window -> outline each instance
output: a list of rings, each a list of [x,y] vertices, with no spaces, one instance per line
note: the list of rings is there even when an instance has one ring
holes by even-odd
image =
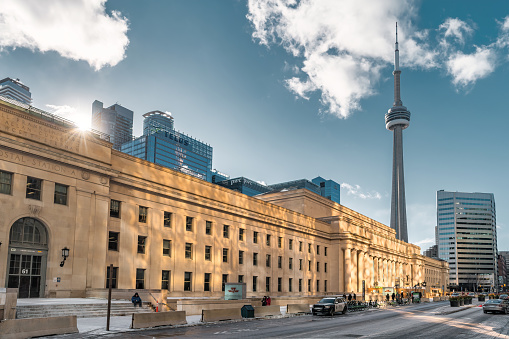
[[[266,254],[266,267],[271,267],[271,256],[270,254]]]
[[[329,248],[325,247],[324,248],[324,256],[327,256],[327,249]]]
[[[162,270],[161,287],[161,289],[164,289],[169,290],[170,280],[170,271],[168,270]]]
[[[212,222],[210,221],[206,221],[205,224],[205,234],[208,235],[212,235]]]
[[[171,257],[171,240],[163,239],[163,256]]]
[[[184,291],[191,291],[192,279],[192,272],[185,272],[184,275]]]
[[[293,258],[289,258],[289,269],[293,269]]]
[[[241,228],[239,230],[239,241],[244,241],[244,237],[245,229]]]
[[[252,288],[253,292],[256,292],[257,290],[257,276],[253,276],[253,284]]]
[[[308,261],[308,270],[311,271],[311,261]]]
[[[258,253],[253,253],[253,265],[256,266],[257,266],[258,262]]]
[[[308,292],[311,292],[311,279],[308,279]]]
[[[320,270],[319,271],[320,265],[320,264],[318,261],[316,264],[316,271],[319,272]]]
[[[222,291],[225,291],[225,286],[228,281],[228,274],[223,274],[222,277]]]
[[[238,275],[238,281],[239,283],[243,283],[244,281],[244,275]]]
[[[266,277],[266,292],[270,292],[270,277]]]
[[[146,223],[147,221],[148,212],[148,208],[143,206],[139,206],[139,222],[142,223]]]
[[[12,173],[4,172],[5,171],[0,171],[0,193],[5,194],[11,194],[12,190]]]
[[[267,234],[266,237],[266,245],[269,246],[271,245],[271,235]]]
[[[299,289],[299,292],[302,292],[302,279],[299,279],[298,284],[299,288],[298,286]]]
[[[281,270],[282,266],[282,256],[278,256],[278,268],[280,268]]]
[[[142,236],[138,236],[138,240],[137,253],[139,253],[144,254],[145,252],[146,242],[146,238],[148,237]]]
[[[135,289],[144,289],[144,283],[145,269],[136,268],[136,276]]]
[[[324,280],[324,292],[327,292],[327,280]]]
[[[327,273],[327,263],[324,263],[324,272]]]
[[[299,259],[299,270],[302,270],[303,263],[303,259]]]
[[[211,273],[205,273],[204,276],[204,291],[210,291],[210,283]]]
[[[163,220],[163,226],[171,228],[172,226],[172,213],[164,211]]]
[[[292,250],[293,248],[293,239],[289,239],[289,250]]]
[[[258,243],[258,232],[254,231],[253,234],[253,243]]]
[[[40,200],[41,194],[42,180],[40,179],[35,178],[31,177],[27,177],[26,194],[26,198],[31,199]]]
[[[225,263],[229,262],[228,261],[228,254],[229,250],[227,248],[223,248],[222,261]]]
[[[282,292],[282,278],[280,277],[278,277],[278,292]]]
[[[194,218],[192,217],[186,216],[186,231],[192,232],[193,230],[193,222]]]
[[[185,258],[188,259],[192,259],[192,244],[190,243],[185,243]]]
[[[311,244],[308,244],[308,253],[311,253]]]
[[[121,202],[116,200],[111,200],[110,203],[110,217],[119,218],[120,218],[121,206]]]
[[[292,292],[293,279],[291,278],[289,278],[289,292]]]
[[[56,183],[55,182],[54,202],[55,204],[66,205],[67,205],[68,186]]]
[[[278,248],[282,248],[282,237],[278,237]]]
[[[320,255],[320,247],[318,244],[316,247],[316,254],[319,255]]]
[[[111,278],[112,278],[112,289],[115,288],[117,288],[118,267],[113,267],[113,274]],[[110,266],[107,267],[106,284],[106,288],[109,288],[110,269]]]
[[[211,261],[211,251],[212,247],[210,246],[205,246],[205,260],[207,261]]]
[[[223,225],[223,238],[229,238],[229,225]]]
[[[316,291],[319,292],[320,290],[320,280],[317,280],[316,283]]]
[[[239,264],[243,264],[244,262],[244,251],[239,251]]]
[[[119,233],[117,232],[109,232],[108,246],[108,250],[117,251],[119,250]]]
[[[303,244],[303,242],[301,241],[299,241],[299,251],[302,252]]]

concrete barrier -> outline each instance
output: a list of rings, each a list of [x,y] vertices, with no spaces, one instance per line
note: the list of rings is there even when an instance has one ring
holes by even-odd
[[[186,311],[186,315],[201,315],[203,310],[210,310],[225,309],[236,308],[241,309],[245,305],[253,305],[250,299],[230,300],[208,299],[183,299],[177,301],[176,308],[177,311]]]
[[[255,317],[259,317],[272,316],[281,315],[281,310],[279,305],[272,305],[270,306],[254,306],[254,315]]]
[[[242,319],[241,312],[241,308],[230,308],[226,309],[222,309],[202,310],[202,317],[201,322],[210,322],[226,320],[233,320]]]
[[[287,313],[291,314],[298,313],[310,313],[310,306],[305,304],[288,304],[287,307]]]
[[[0,321],[0,333],[2,339],[17,339],[42,336],[61,334],[78,333],[77,322],[77,316],[65,316],[63,317],[31,318],[29,319],[11,319]]]
[[[132,319],[131,328],[135,328],[135,329],[152,327],[161,326],[176,325],[187,324],[185,311],[174,311],[170,312],[146,313],[132,314]]]

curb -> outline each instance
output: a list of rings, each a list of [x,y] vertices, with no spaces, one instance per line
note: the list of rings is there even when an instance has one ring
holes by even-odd
[[[435,313],[435,315],[446,315],[455,313],[463,311],[470,308],[477,307],[479,306],[477,305],[468,305],[470,306],[459,307],[459,309],[457,309],[450,311],[443,312],[439,313]]]

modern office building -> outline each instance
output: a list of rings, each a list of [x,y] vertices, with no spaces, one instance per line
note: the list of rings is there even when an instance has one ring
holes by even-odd
[[[174,129],[174,123],[171,114],[159,111],[153,111],[143,115],[144,119],[143,126],[143,135],[133,140],[128,141],[122,144],[120,150],[123,152],[148,161],[191,175],[203,180],[211,181],[212,177],[212,154],[213,150],[211,146]]]
[[[493,290],[497,288],[497,247],[496,214],[494,195],[490,193],[474,193],[452,192],[441,190],[437,192],[437,234],[439,258],[448,261],[450,268],[449,284],[456,290],[461,289],[473,291],[478,289]]]
[[[218,183],[222,181],[230,179],[230,177],[229,175],[218,171],[219,170],[213,169],[211,171],[211,182],[214,183]]]
[[[430,258],[439,259],[438,252],[438,247],[437,245],[433,245],[425,251],[424,250],[423,255]]]
[[[500,254],[498,254],[497,259],[497,273],[498,279],[499,291],[504,291],[506,290],[507,278],[507,270],[506,261],[504,256]]]
[[[340,204],[340,184],[332,180],[328,180],[319,176],[311,180],[312,182],[320,187],[320,195],[339,204]]]
[[[130,110],[118,104],[115,104],[104,109],[102,102],[95,100],[92,105],[92,128],[98,131],[109,135],[114,149],[119,150],[122,144],[133,139],[133,111]]]
[[[239,177],[237,178],[229,179],[221,181],[216,183],[218,185],[247,195],[251,197],[264,193],[272,191],[270,187],[244,177]]]
[[[502,256],[502,257],[505,262],[506,271],[505,282],[504,291],[508,291],[509,289],[509,251],[499,251],[499,255]]]
[[[112,144],[89,132],[79,132],[49,114],[32,114],[22,107],[0,100],[0,203],[3,212],[0,221],[0,287],[19,288],[19,297],[106,297],[108,276],[112,276],[113,298],[130,297],[135,290],[151,301],[149,294],[162,295],[164,291],[197,304],[208,298],[224,299],[223,282],[246,282],[246,298],[258,298],[269,294],[273,297],[319,297],[330,294],[355,293],[360,296],[365,286],[366,298],[381,298],[382,288],[399,285],[401,289],[412,289],[430,276],[435,276],[439,287],[448,273],[447,263],[422,256],[419,247],[397,239],[393,229],[306,189],[270,193],[254,198],[113,149]]]
[[[268,187],[272,190],[276,191],[300,189],[306,189],[319,195],[321,195],[321,191],[320,186],[306,179],[298,179],[300,180],[295,180],[291,181],[268,185]]]
[[[390,225],[396,232],[396,237],[408,243],[405,191],[404,170],[403,161],[403,136],[402,131],[409,126],[410,118],[410,113],[402,102],[400,92],[400,77],[401,71],[399,68],[399,53],[397,35],[397,23],[396,26],[395,61],[395,67],[393,72],[394,78],[394,101],[393,106],[388,111],[385,116],[386,128],[393,132],[393,160],[392,183],[391,214]]]
[[[0,96],[6,97],[23,103],[31,106],[32,101],[31,94],[29,87],[25,85],[18,79],[12,79],[8,77],[0,80]]]

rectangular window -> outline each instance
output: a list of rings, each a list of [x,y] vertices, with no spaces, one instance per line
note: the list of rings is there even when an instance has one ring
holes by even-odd
[[[205,246],[205,260],[207,261],[211,261],[211,255],[212,247],[210,246]]]
[[[30,199],[39,200],[40,200],[41,196],[42,180],[40,179],[35,178],[31,177],[27,177],[26,194],[26,198]]]
[[[244,251],[239,251],[239,264],[243,264],[244,262]]]
[[[256,292],[257,290],[257,276],[253,276],[253,284],[252,288],[253,292]]]
[[[316,247],[316,254],[319,255],[320,255],[320,247],[318,244]]]
[[[270,292],[270,277],[266,277],[266,292]]]
[[[166,227],[171,228],[172,226],[172,213],[164,211],[163,222],[163,226]]]
[[[117,232],[109,232],[108,246],[108,250],[117,251],[119,250],[119,233]]]
[[[147,221],[148,212],[148,208],[143,206],[139,206],[139,222],[142,223],[146,223]]]
[[[184,291],[191,291],[192,279],[192,272],[185,272],[184,275]]]
[[[1,171],[0,172],[0,193],[5,194],[11,194],[12,190],[12,173]]]
[[[266,237],[266,245],[269,246],[271,245],[271,235],[267,234]]]
[[[223,274],[222,277],[222,291],[224,292],[225,290],[225,286],[228,281],[228,274]]]
[[[299,288],[299,292],[302,292],[302,279],[299,279],[298,283],[299,287],[297,288]]]
[[[146,245],[146,241],[147,237],[145,236],[138,236],[138,240],[137,253],[139,253],[144,254],[145,252]]]
[[[293,239],[289,239],[289,250],[292,250],[293,248]]]
[[[282,292],[282,278],[280,277],[278,277],[278,292]]]
[[[311,271],[311,261],[308,261],[308,270]]]
[[[117,288],[118,267],[113,267],[113,274],[111,278],[112,278],[112,289],[115,288]],[[109,288],[110,269],[110,266],[107,267],[106,284],[106,288]]]
[[[311,292],[311,279],[308,279],[308,292]]]
[[[110,200],[110,217],[119,218],[120,218],[121,206],[121,202],[116,200]]]
[[[212,235],[212,222],[210,221],[206,221],[205,224],[205,234],[208,235]]]
[[[258,243],[258,232],[254,231],[253,234],[253,243]]]
[[[319,272],[320,271],[319,267],[320,269],[320,264],[318,261],[316,264],[316,271]]]
[[[311,246],[313,245],[309,244],[308,245],[308,253],[311,253]]]
[[[164,289],[169,290],[170,282],[170,271],[168,270],[162,270],[161,287],[161,289]]]
[[[256,266],[257,266],[258,262],[258,253],[253,253],[253,265]]]
[[[244,237],[245,229],[241,228],[239,230],[239,241],[244,241]]]
[[[192,232],[193,230],[193,222],[194,218],[192,217],[186,216],[186,231]]]
[[[289,258],[289,269],[293,269],[293,258]]]
[[[211,273],[205,273],[204,276],[204,291],[210,291],[211,289],[210,290]]]
[[[185,243],[185,258],[188,259],[192,259],[192,244],[190,243]]]
[[[316,291],[319,292],[320,290],[320,280],[317,280],[316,283]]]
[[[271,256],[270,254],[266,254],[266,267],[271,267]]]
[[[278,248],[282,248],[282,237],[278,237]]]
[[[56,183],[55,184],[54,199],[54,203],[57,204],[63,205],[67,205],[68,187],[68,186]]]
[[[289,278],[289,292],[292,292],[293,279],[291,278]]]
[[[223,238],[229,238],[229,225],[223,225]]]
[[[324,280],[324,292],[327,292],[327,280]]]
[[[163,239],[163,256],[171,257],[171,240]]]
[[[136,276],[135,289],[144,289],[144,283],[145,269],[137,268],[136,271]]]
[[[302,270],[303,264],[303,259],[299,259],[299,270]]]
[[[282,267],[282,256],[278,256],[278,268],[281,269]]]
[[[223,250],[222,261],[225,263],[229,262],[228,261],[228,256],[229,250],[227,248],[223,248]]]
[[[327,251],[328,247],[324,247],[324,256],[327,256]]]
[[[327,263],[324,263],[324,272],[327,273]]]
[[[299,251],[302,252],[303,244],[303,242],[301,241],[299,241]]]
[[[244,281],[244,275],[238,275],[238,283],[243,283]]]

